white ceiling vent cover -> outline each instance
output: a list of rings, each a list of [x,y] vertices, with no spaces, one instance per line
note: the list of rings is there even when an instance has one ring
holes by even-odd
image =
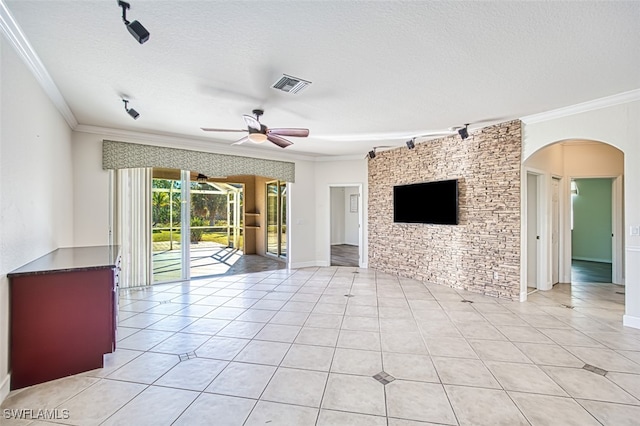
[[[301,91],[311,84],[311,82],[298,78],[283,74],[283,76],[270,87],[280,90],[288,93],[295,94]]]

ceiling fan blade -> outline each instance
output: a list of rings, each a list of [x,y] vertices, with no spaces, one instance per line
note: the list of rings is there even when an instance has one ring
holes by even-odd
[[[232,145],[239,145],[245,142],[249,141],[248,135],[238,140],[231,144]]]
[[[267,130],[267,134],[286,136],[301,137],[307,137],[309,134],[309,130],[302,128],[271,128]]]
[[[206,128],[202,127],[201,129],[204,131],[217,132],[247,132],[247,130],[245,129],[240,130],[232,129],[226,129],[210,128]]]
[[[249,115],[243,115],[243,118],[248,127],[252,128],[259,131],[261,130],[261,125],[258,120],[254,117]]]
[[[293,143],[277,135],[271,134],[267,134],[267,139],[271,142],[282,148],[285,148],[293,144]]]

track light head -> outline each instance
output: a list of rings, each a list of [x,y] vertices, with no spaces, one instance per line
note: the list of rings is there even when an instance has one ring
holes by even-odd
[[[127,112],[133,119],[138,119],[139,115],[140,115],[135,109],[131,108],[132,109],[128,109]]]
[[[129,22],[126,17],[126,12],[130,7],[130,3],[120,0],[118,0],[118,4],[122,9],[122,18],[125,25],[130,33],[140,44],[144,44],[149,38],[149,33],[142,24],[138,21]]]
[[[410,150],[415,148],[415,138],[412,138],[406,142],[407,148],[410,149]]]
[[[136,20],[127,25],[127,28],[131,34],[140,44],[144,44],[148,40],[150,35],[148,31],[144,28],[145,27]]]
[[[140,114],[133,108],[128,108],[128,104],[129,100],[123,99],[125,111],[135,120],[136,118],[137,120]]]
[[[464,127],[459,129],[458,132],[458,133],[463,141],[469,137],[468,128],[468,124],[467,125],[466,123]]]

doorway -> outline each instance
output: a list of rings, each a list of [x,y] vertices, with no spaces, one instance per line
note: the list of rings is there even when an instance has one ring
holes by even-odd
[[[330,266],[348,266],[359,267],[361,256],[361,206],[360,193],[361,187],[358,185],[346,185],[342,186],[330,186]]]
[[[613,178],[582,178],[571,180],[572,193],[571,266],[571,282],[587,282],[612,283],[613,245]]]
[[[244,239],[242,218],[244,185],[238,183],[218,182],[203,175],[192,172],[166,169],[153,169],[152,184],[152,221],[150,230],[152,239],[152,266],[153,282],[174,281],[226,273],[242,256]]]
[[[522,248],[521,301],[525,301],[534,287],[538,290],[550,290],[555,284],[576,282],[577,276],[572,276],[572,262],[597,262],[610,268],[611,272],[605,271],[607,283],[624,284],[624,190],[623,186],[624,154],[613,146],[600,142],[571,140],[549,145],[529,157],[523,165],[522,196]],[[575,181],[594,179],[603,179],[602,184],[607,190],[598,206],[607,211],[610,218],[603,227],[604,245],[608,246],[610,254],[606,257],[580,254],[582,248],[592,248],[593,244],[583,240],[576,242],[574,237],[575,219],[573,210],[576,192],[582,194]]]

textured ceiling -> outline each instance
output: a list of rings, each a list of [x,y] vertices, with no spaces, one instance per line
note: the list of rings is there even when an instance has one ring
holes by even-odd
[[[51,1],[4,0],[8,8],[57,85],[79,124],[209,140],[212,146],[229,145],[239,134],[205,134],[199,127],[245,128],[241,116],[260,106],[267,110],[261,121],[272,127],[309,127],[310,138],[294,138],[287,152],[315,156],[364,154],[375,145],[400,145],[411,136],[440,131],[466,123],[484,124],[542,112],[640,88],[640,2],[546,2],[316,1],[131,1],[128,19],[140,21],[151,33],[149,42],[139,46],[123,25],[117,1]],[[297,95],[282,94],[269,87],[284,73],[312,81],[312,85]],[[120,97],[126,95],[141,116],[136,122],[126,115]],[[268,144],[255,147],[277,153],[281,148]]]

